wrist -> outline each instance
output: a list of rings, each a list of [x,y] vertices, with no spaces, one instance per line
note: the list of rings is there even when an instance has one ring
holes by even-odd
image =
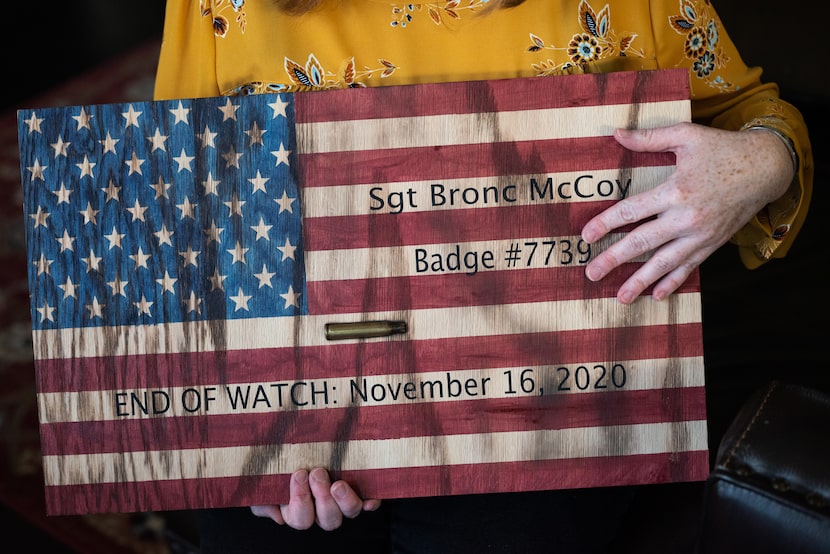
[[[794,175],[798,173],[799,165],[800,165],[799,158],[792,141],[789,137],[774,127],[763,125],[755,124],[743,128],[744,131],[766,131],[776,136],[784,144],[788,151],[792,163],[793,173]]]

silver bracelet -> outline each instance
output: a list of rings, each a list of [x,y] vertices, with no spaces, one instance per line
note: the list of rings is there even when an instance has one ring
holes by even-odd
[[[792,141],[789,137],[773,127],[761,125],[754,125],[743,129],[748,131],[757,130],[761,130],[773,133],[775,135],[787,146],[791,157],[794,173],[798,174],[799,164],[799,158]]]

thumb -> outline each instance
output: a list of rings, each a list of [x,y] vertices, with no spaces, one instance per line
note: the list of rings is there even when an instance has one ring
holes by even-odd
[[[663,127],[644,129],[615,129],[613,136],[618,143],[630,150],[640,152],[658,152],[675,151],[677,147],[677,141],[679,129],[675,126]]]

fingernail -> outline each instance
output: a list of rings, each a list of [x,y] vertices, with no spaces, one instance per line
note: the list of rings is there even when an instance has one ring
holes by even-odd
[[[331,489],[331,493],[335,498],[339,499],[343,499],[346,495],[345,485],[341,482],[337,482],[332,485]]]
[[[588,279],[592,281],[598,281],[601,277],[599,270],[598,270],[592,266],[587,266],[585,270],[585,274]]]

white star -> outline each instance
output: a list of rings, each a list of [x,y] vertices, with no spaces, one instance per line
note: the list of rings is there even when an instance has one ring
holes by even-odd
[[[145,213],[148,208],[140,205],[140,204],[137,198],[132,208],[126,208],[126,210],[132,214],[132,221],[134,222],[137,220],[146,221],[145,217]]]
[[[44,180],[43,171],[49,166],[42,166],[39,161],[36,159],[33,166],[26,167],[32,174],[32,182],[36,179]]]
[[[183,258],[185,266],[189,265],[193,265],[194,267],[198,267],[197,258],[201,251],[193,251],[192,246],[188,246],[188,249],[185,251],[180,251],[179,255]]]
[[[151,316],[150,308],[154,303],[147,300],[143,294],[141,300],[133,303],[139,311],[139,315],[146,315]]]
[[[285,240],[284,246],[276,248],[282,252],[283,260],[288,259],[295,259],[294,254],[295,254],[296,246],[292,246],[287,236]]]
[[[227,98],[225,105],[218,108],[223,114],[223,121],[230,119],[236,120],[236,110],[240,107],[232,104],[230,98]]]
[[[293,214],[292,204],[295,199],[287,196],[286,192],[283,191],[282,197],[274,200],[280,207],[278,214],[286,211]]]
[[[58,287],[64,291],[64,300],[70,297],[77,298],[77,290],[78,286],[76,284],[72,283],[71,278],[67,276],[66,280],[64,284],[58,284]]]
[[[32,263],[37,269],[37,275],[50,274],[50,267],[54,260],[50,260],[46,258],[44,254],[41,254],[41,257],[36,261]]]
[[[211,283],[211,291],[218,290],[224,290],[224,287],[223,283],[227,276],[219,274],[218,268],[216,268],[214,273],[209,279]],[[240,291],[241,294],[241,288]]]
[[[207,238],[208,243],[212,242],[221,243],[220,235],[225,230],[217,227],[215,220],[211,222],[211,227],[203,230]]]
[[[250,145],[258,144],[263,145],[263,135],[268,131],[265,129],[260,130],[256,121],[254,121],[250,130],[244,132],[250,137]]]
[[[177,204],[177,208],[181,211],[180,219],[184,219],[185,217],[189,217],[195,221],[194,209],[194,205],[190,202],[189,198],[185,197],[183,203]]]
[[[108,131],[105,139],[99,141],[103,147],[103,153],[105,154],[108,152],[116,153],[115,146],[121,139],[113,139]]]
[[[268,103],[268,106],[271,107],[274,113],[272,118],[277,118],[278,116],[287,117],[286,110],[287,105],[288,107],[288,102],[284,101],[281,96],[277,95],[276,100],[272,103]]]
[[[50,213],[44,211],[42,207],[38,205],[37,212],[33,214],[29,214],[30,218],[34,219],[34,229],[36,229],[40,226],[43,226],[44,228],[48,228],[46,222],[46,221],[50,215]]]
[[[168,137],[167,135],[162,135],[157,127],[155,133],[152,137],[146,137],[152,144],[151,153],[158,149],[166,151],[165,143]]]
[[[137,253],[128,257],[133,260],[135,264],[134,269],[143,268],[149,269],[147,262],[153,256],[144,253],[142,247],[139,247]]]
[[[96,256],[93,250],[90,250],[89,256],[81,259],[87,266],[87,272],[93,271],[99,271],[99,265],[103,258]]]
[[[243,154],[244,153],[237,153],[233,145],[231,145],[229,151],[221,154],[226,163],[226,168],[233,166],[234,167],[239,168],[239,161]]]
[[[125,234],[118,233],[117,229],[114,225],[112,231],[109,235],[103,235],[108,239],[109,243],[109,248],[110,250],[115,247],[121,248],[122,246],[121,241]]]
[[[116,276],[116,279],[107,283],[110,288],[111,288],[113,296],[120,294],[126,298],[126,287],[129,282],[127,281],[121,281],[120,276]]]
[[[169,109],[170,113],[174,115],[175,118],[174,125],[180,122],[187,124],[187,118],[191,108],[185,108],[180,100],[176,109]]]
[[[232,296],[228,297],[235,303],[235,311],[239,311],[241,309],[248,310],[248,301],[253,297],[245,295],[241,287],[239,287],[237,296]]]
[[[93,169],[97,164],[93,162],[90,162],[86,154],[82,163],[75,164],[81,171],[80,177],[89,176],[90,178],[94,178]]]
[[[90,129],[89,122],[94,115],[87,114],[84,107],[81,107],[79,116],[73,116],[77,123],[77,132],[84,128]]]
[[[58,205],[64,203],[71,204],[69,196],[73,192],[72,189],[67,189],[63,181],[59,189],[53,192],[57,197],[57,201]]]
[[[53,314],[55,308],[48,305],[48,303],[44,303],[43,307],[37,309],[41,316],[41,322],[48,321],[54,321]]]
[[[67,157],[67,150],[71,143],[63,141],[62,137],[59,136],[56,142],[51,144],[51,145],[55,152],[54,157],[62,156]]]
[[[174,284],[176,283],[177,279],[172,278],[166,270],[163,279],[157,279],[156,281],[162,288],[162,293],[169,292],[175,294]]]
[[[31,117],[27,120],[23,120],[29,128],[29,134],[35,132],[42,133],[40,125],[44,120],[44,118],[38,118],[35,112],[32,112]]]
[[[138,119],[142,112],[135,110],[132,104],[130,104],[127,112],[122,112],[122,116],[126,119],[125,127],[129,127],[131,125],[139,128]]]
[[[262,177],[258,169],[255,178],[248,178],[249,182],[253,184],[253,189],[252,194],[258,191],[260,191],[267,194],[265,185],[270,179],[267,177]]]
[[[163,243],[172,247],[171,237],[173,236],[174,232],[167,229],[165,224],[163,223],[160,231],[154,233],[158,240],[160,247]]]
[[[88,318],[91,319],[98,317],[99,318],[103,318],[103,310],[104,304],[99,303],[97,297],[93,297],[92,304],[86,304],[85,307],[88,312]]]
[[[113,200],[118,201],[120,193],[120,186],[118,186],[110,179],[106,188],[100,189],[105,192],[106,196],[106,202]]]
[[[202,181],[202,184],[205,189],[204,195],[212,194],[218,196],[217,188],[221,181],[215,180],[211,173],[209,172],[207,180]]]
[[[168,198],[167,192],[172,185],[169,183],[165,183],[160,174],[158,180],[155,184],[149,184],[154,189],[155,193],[154,199],[164,198]]]
[[[271,278],[276,274],[268,272],[265,264],[263,263],[262,272],[258,274],[253,275],[258,279],[259,283],[259,288],[266,286],[273,288],[271,282]]]
[[[233,258],[232,263],[238,263],[246,264],[244,257],[249,249],[242,247],[241,243],[237,241],[235,248],[231,249],[227,249],[227,252],[231,254]]]
[[[300,295],[294,292],[292,285],[289,285],[289,290],[285,293],[279,295],[285,300],[285,304],[284,308],[288,309],[290,306],[299,307],[298,299]]]
[[[99,212],[99,210],[94,210],[90,202],[88,202],[85,210],[79,212],[84,218],[84,224],[93,223],[91,224],[97,225],[97,215]]]
[[[262,239],[269,240],[268,231],[274,226],[265,224],[263,218],[261,217],[258,225],[250,227],[256,232],[256,240]]]
[[[135,150],[130,161],[125,161],[125,164],[130,168],[128,176],[134,173],[138,173],[140,175],[142,175],[141,165],[143,164],[144,160],[138,158]]]
[[[277,158],[275,166],[278,167],[283,163],[287,166],[290,166],[289,157],[291,150],[286,150],[282,142],[280,144],[279,150],[275,151],[271,151],[271,154]]]
[[[178,171],[180,172],[184,170],[192,171],[190,164],[194,160],[194,156],[187,156],[184,148],[182,148],[180,156],[172,158],[177,162],[178,166]]]
[[[60,252],[62,253],[68,250],[74,252],[74,242],[76,239],[68,234],[68,231],[65,229],[62,237],[54,239],[60,244]]]
[[[242,217],[241,207],[247,202],[239,200],[238,196],[235,191],[230,202],[223,202],[229,208],[230,212],[229,216],[237,215]]]
[[[189,297],[183,301],[186,308],[186,313],[196,312],[196,314],[200,314],[200,308],[202,299],[197,297],[193,291],[192,291]]]
[[[215,148],[214,140],[218,134],[211,131],[207,125],[206,125],[203,133],[194,135],[201,141],[202,148],[211,147]]]

